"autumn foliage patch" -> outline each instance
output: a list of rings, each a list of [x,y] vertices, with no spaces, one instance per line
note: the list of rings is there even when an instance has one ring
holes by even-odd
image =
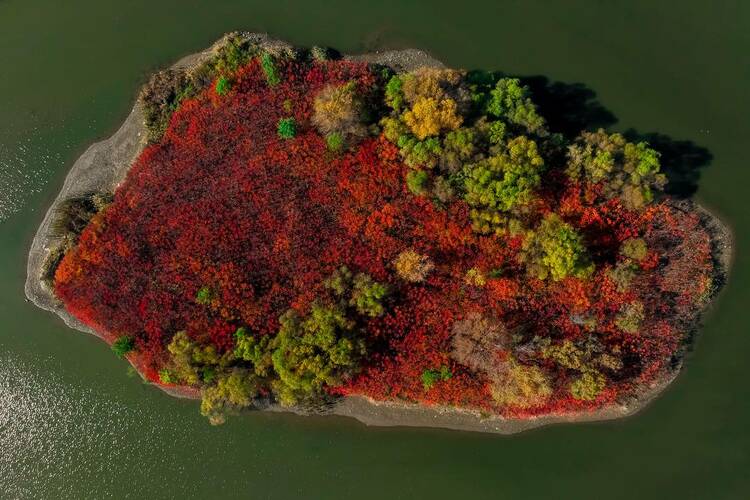
[[[314,398],[359,394],[374,398],[460,406],[506,415],[525,416],[598,407],[629,395],[674,367],[685,333],[711,289],[710,239],[698,217],[655,195],[664,180],[658,173],[658,152],[602,132],[584,135],[569,147],[547,127],[524,87],[511,78],[485,88],[469,85],[460,72],[401,74],[360,62],[319,60],[251,54],[175,105],[162,137],[143,150],[108,207],[94,216],[56,270],[55,291],[70,313],[111,340],[128,338],[126,354],[153,382],[195,386],[204,392],[204,413],[217,418],[228,409],[250,405],[254,397],[267,396],[295,405]]]

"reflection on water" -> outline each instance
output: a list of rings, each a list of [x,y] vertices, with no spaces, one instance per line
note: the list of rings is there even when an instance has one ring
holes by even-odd
[[[74,498],[79,497],[85,483],[96,484],[91,494],[98,498],[106,497],[114,484],[124,482],[125,470],[112,470],[112,465],[133,459],[141,460],[143,452],[159,452],[161,439],[155,439],[157,432],[164,432],[152,416],[124,404],[116,398],[112,401],[85,384],[77,385],[64,382],[56,377],[55,370],[39,370],[40,366],[54,367],[57,361],[50,359],[41,359],[33,365],[7,354],[0,354],[0,472],[0,498]],[[135,491],[120,491],[119,496],[137,496]]]
[[[33,143],[33,138],[27,138],[24,142],[20,142],[14,147],[5,146],[0,140],[0,222],[4,221],[13,214],[19,211],[33,194],[40,192],[52,173],[62,160],[59,152],[52,153],[39,150]],[[31,136],[35,137],[35,131],[31,131]]]

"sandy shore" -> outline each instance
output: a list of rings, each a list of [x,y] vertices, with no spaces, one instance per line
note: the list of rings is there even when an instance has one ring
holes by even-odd
[[[71,168],[58,195],[48,210],[34,237],[29,253],[25,291],[27,297],[39,307],[57,314],[69,327],[98,336],[102,336],[70,315],[41,279],[41,269],[46,257],[56,241],[50,230],[51,221],[59,206],[67,199],[93,192],[112,192],[125,177],[131,165],[146,145],[146,131],[141,103],[137,101],[129,116],[114,135],[89,147]],[[368,425],[387,426],[436,427],[460,430],[510,434],[549,424],[605,420],[625,417],[641,410],[673,381],[679,371],[678,367],[641,392],[638,397],[625,404],[611,406],[595,411],[543,416],[525,419],[509,419],[498,417],[486,417],[477,412],[449,407],[433,407],[403,402],[381,402],[358,396],[342,398],[331,407],[315,413],[342,415],[355,418]],[[344,58],[384,64],[401,71],[408,71],[420,67],[445,67],[442,63],[420,50],[408,49],[349,56]],[[722,284],[731,264],[733,241],[729,227],[708,210],[687,200],[685,208],[698,207],[706,224],[714,236],[714,252]],[[172,68],[189,68],[206,60],[223,41],[219,41],[212,47],[202,52],[182,58]],[[265,35],[248,33],[247,37],[274,50],[292,47],[284,42],[271,39]],[[175,397],[199,398],[198,390],[186,387],[156,386]],[[263,410],[309,414],[307,410],[282,408],[276,405],[264,405]]]

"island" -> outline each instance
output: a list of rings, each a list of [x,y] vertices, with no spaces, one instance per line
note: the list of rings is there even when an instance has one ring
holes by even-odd
[[[172,395],[201,399],[200,410],[213,424],[250,409],[353,416],[368,424],[428,426],[509,434],[549,423],[619,418],[639,410],[675,378],[704,312],[723,284],[731,258],[731,233],[719,219],[694,202],[665,195],[659,153],[646,142],[603,130],[555,131],[523,80],[487,71],[450,69],[421,51],[407,50],[348,56],[323,48],[301,49],[263,35],[238,32],[154,75],[142,90],[132,113],[114,137],[92,146],[75,164],[38,230],[29,255],[26,295],[37,305],[60,315],[70,327],[99,336],[151,383]]]

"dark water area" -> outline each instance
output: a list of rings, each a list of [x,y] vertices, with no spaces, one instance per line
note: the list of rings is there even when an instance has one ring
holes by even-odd
[[[736,499],[750,497],[750,399],[748,395],[750,264],[746,258],[750,235],[750,217],[744,197],[750,178],[745,147],[750,133],[750,3],[740,1],[622,2],[581,1],[346,2],[150,0],[108,1],[0,0],[0,498],[512,498],[641,499],[660,498]],[[139,87],[151,72],[206,47],[225,32],[237,29],[266,32],[299,45],[328,45],[346,53],[409,47],[423,48],[450,66],[497,71],[527,78],[555,127],[572,134],[583,126],[603,126],[650,140],[662,153],[674,195],[695,196],[734,227],[736,258],[728,283],[708,317],[675,384],[640,415],[621,421],[548,427],[509,437],[428,429],[368,428],[353,420],[258,413],[231,420],[222,427],[212,427],[200,416],[196,402],[175,399],[139,382],[99,339],[66,328],[60,320],[23,300],[26,254],[35,230],[72,164],[88,145],[112,134],[128,114]]]

